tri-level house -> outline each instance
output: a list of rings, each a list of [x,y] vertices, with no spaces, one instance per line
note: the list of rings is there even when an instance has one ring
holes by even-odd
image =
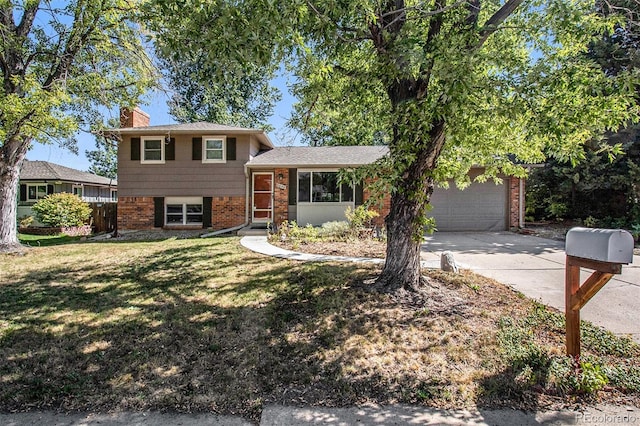
[[[204,122],[149,126],[149,115],[137,109],[121,111],[121,127],[110,131],[120,137],[118,156],[118,226],[119,230],[162,228],[203,228],[215,230],[234,229],[246,226],[294,220],[301,224],[319,225],[327,221],[343,220],[346,207],[354,207],[367,201],[369,194],[366,186],[338,184],[338,170],[370,163],[387,154],[387,148],[379,146],[335,147],[276,147],[262,130],[234,127]],[[524,182],[516,178],[504,177],[503,184],[475,182],[463,192],[451,185],[448,189],[437,188],[432,199],[435,208],[430,212],[436,219],[438,230],[504,230],[523,226]],[[380,223],[388,211],[388,196],[386,202],[377,207],[381,213]],[[478,174],[481,170],[472,170],[471,174]]]

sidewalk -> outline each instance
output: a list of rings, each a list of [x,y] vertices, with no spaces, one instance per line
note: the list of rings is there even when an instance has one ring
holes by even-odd
[[[307,407],[303,408],[268,405],[264,407],[259,426],[295,426],[318,425],[345,426],[370,426],[455,425],[494,426],[573,425],[602,425],[623,424],[627,425],[640,424],[640,409],[632,407],[605,406],[587,407],[577,411],[549,411],[527,412],[507,409],[495,410],[444,410],[406,405],[349,407],[345,408]],[[213,414],[174,414],[157,412],[98,414],[75,413],[70,415],[47,412],[0,414],[0,424],[7,426],[147,426],[155,425],[164,426],[249,426],[253,424],[242,418],[229,416],[220,416]]]

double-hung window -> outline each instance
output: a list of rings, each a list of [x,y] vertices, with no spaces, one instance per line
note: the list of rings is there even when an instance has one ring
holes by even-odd
[[[326,203],[353,202],[354,198],[353,188],[347,184],[340,184],[338,181],[338,173],[334,171],[300,171],[298,174],[298,202],[305,203]]]
[[[203,145],[202,160],[203,163],[220,163],[226,161],[226,136],[203,136],[202,141]]]
[[[141,137],[141,152],[142,154],[141,163],[154,164],[164,164],[165,160],[165,147],[164,138],[159,136],[155,136],[153,137]]]
[[[47,195],[47,184],[36,184],[34,185],[27,185],[27,201],[36,201],[43,198]]]

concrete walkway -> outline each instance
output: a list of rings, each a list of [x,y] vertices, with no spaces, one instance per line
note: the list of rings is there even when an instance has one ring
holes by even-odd
[[[469,410],[447,410],[403,405],[336,408],[313,407],[303,408],[268,405],[264,408],[260,421],[260,426],[294,426],[317,425],[346,426],[382,426],[386,425],[403,426],[428,425],[524,426],[545,425],[591,425],[636,424],[640,423],[640,409],[632,407],[606,406],[587,407],[576,411],[571,410],[526,412],[506,409],[496,410],[473,409]],[[4,426],[181,426],[252,426],[250,422],[239,417],[223,416],[212,414],[179,414],[152,412],[126,412],[107,414],[88,414],[84,413],[62,414],[47,412],[31,412],[33,413],[0,414],[0,423]]]
[[[356,262],[378,264],[384,264],[384,259],[360,257],[335,256],[303,253],[294,251],[286,250],[268,243],[266,236],[246,236],[241,239],[240,244],[246,248],[255,252],[274,257],[299,261],[316,262],[326,262],[330,261],[337,262]],[[423,260],[421,263],[423,268],[440,268],[440,259],[435,259]]]

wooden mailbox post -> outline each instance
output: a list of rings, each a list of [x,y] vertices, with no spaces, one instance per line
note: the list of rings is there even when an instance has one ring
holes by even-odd
[[[566,235],[566,274],[565,278],[566,324],[566,346],[567,354],[577,358],[580,354],[580,309],[616,274],[622,274],[622,265],[632,263],[634,243],[633,236],[624,230],[578,228],[572,228]],[[580,281],[580,268],[585,268],[595,271],[581,286]]]

